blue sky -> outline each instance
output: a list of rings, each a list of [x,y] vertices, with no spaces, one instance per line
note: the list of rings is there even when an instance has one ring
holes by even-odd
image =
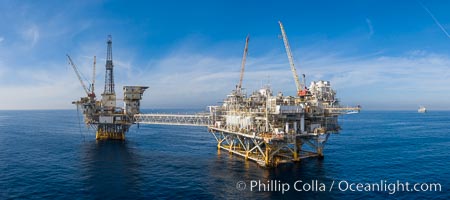
[[[282,91],[286,95],[295,95],[295,87],[277,22],[282,21],[288,35],[298,73],[307,75],[307,81],[330,80],[344,106],[359,104],[366,109],[394,109],[401,110],[416,109],[420,104],[432,109],[450,109],[450,14],[450,1],[257,1],[249,1],[77,1],[0,1],[0,94],[2,98],[0,109],[72,109],[71,101],[85,94],[64,55],[69,53],[84,75],[90,78],[93,55],[97,55],[97,94],[103,90],[107,35],[111,34],[113,38],[113,55],[115,67],[116,91],[120,97],[122,85],[146,85],[151,87],[144,96],[143,108],[202,108],[220,101],[232,90],[238,81],[242,54],[246,35],[250,34],[249,51],[243,85],[249,92],[259,88],[262,83],[270,82],[274,91]]]

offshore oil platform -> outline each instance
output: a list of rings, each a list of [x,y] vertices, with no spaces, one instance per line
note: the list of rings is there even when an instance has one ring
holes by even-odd
[[[274,96],[270,87],[266,86],[248,96],[242,92],[242,82],[248,45],[248,38],[247,38],[241,66],[241,73],[239,83],[234,91],[229,94],[222,105],[209,107],[214,124],[208,127],[218,143],[219,148],[255,161],[264,166],[275,166],[281,163],[297,161],[303,158],[316,156],[323,157],[323,148],[330,135],[339,132],[338,116],[347,112],[358,112],[361,107],[341,107],[334,91],[329,81],[313,81],[308,88],[305,84],[305,75],[302,76],[302,83],[298,77],[287,36],[281,21],[279,23],[285,48],[297,90],[296,96],[285,96],[280,92]]]
[[[67,57],[70,64],[73,68],[87,96],[88,97],[83,97],[79,100],[72,103],[83,111],[84,121],[86,125],[96,130],[96,139],[115,139],[124,140],[126,132],[127,132],[132,124],[135,123],[134,119],[134,115],[140,113],[140,101],[144,92],[149,87],[141,86],[123,86],[123,97],[124,107],[117,107],[116,104],[117,99],[116,99],[113,69],[114,68],[112,54],[112,40],[111,36],[108,36],[107,43],[107,48],[106,67],[104,91],[101,95],[102,97],[100,101],[96,100],[96,95],[94,90],[95,86],[95,72],[96,58],[94,55],[93,74],[93,78],[91,83],[89,83],[90,88],[88,89],[85,84],[81,74],[69,55]]]
[[[111,43],[108,39],[108,54],[106,66],[107,71],[105,85],[105,91],[102,97],[102,101],[95,101],[95,94],[84,87],[88,96],[74,103],[82,106],[86,124],[97,126],[96,139],[124,139],[124,135],[132,123],[149,124],[182,125],[195,126],[206,126],[216,140],[218,148],[254,161],[263,166],[271,167],[283,163],[299,161],[304,158],[311,157],[323,157],[323,149],[330,135],[339,132],[338,116],[343,114],[359,112],[361,107],[341,107],[329,81],[313,81],[307,88],[305,82],[305,75],[302,76],[302,82],[298,77],[290,47],[283,25],[279,22],[285,48],[297,91],[296,96],[284,96],[281,92],[274,95],[272,89],[267,85],[249,95],[245,91],[242,86],[248,49],[249,38],[247,35],[241,66],[240,77],[235,89],[227,96],[222,105],[214,106],[209,106],[209,112],[187,115],[165,114],[141,114],[139,110],[139,102],[146,87],[136,86],[124,86],[124,99],[125,105],[124,109],[115,107],[115,99],[112,69]]]
[[[281,22],[279,22],[285,48],[298,93],[294,96],[285,96],[281,93],[274,95],[270,87],[265,86],[259,90],[247,95],[242,86],[249,39],[247,35],[241,66],[240,78],[235,90],[231,92],[220,106],[209,106],[209,113],[201,113],[194,115],[148,114],[136,114],[135,118],[137,123],[154,124],[183,125],[206,126],[216,140],[218,149],[222,149],[256,162],[263,166],[275,166],[281,163],[296,161],[309,157],[323,157],[323,149],[330,135],[339,132],[338,116],[347,113],[355,113],[360,111],[360,107],[341,107],[335,93],[329,81],[313,81],[308,88],[305,83],[305,75],[302,76],[302,82],[299,80],[287,36]]]

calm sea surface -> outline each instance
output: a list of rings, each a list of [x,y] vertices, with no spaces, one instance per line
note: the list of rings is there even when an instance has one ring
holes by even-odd
[[[0,199],[158,199],[246,199],[251,198],[264,199],[268,198],[281,199],[352,199],[363,198],[386,199],[450,199],[450,112],[437,111],[421,114],[414,112],[363,111],[363,113],[343,116],[340,120],[343,129],[341,133],[330,137],[325,150],[325,159],[321,160],[315,158],[305,159],[296,164],[283,165],[273,169],[260,168],[256,163],[231,155],[224,151],[218,151],[214,137],[203,127],[149,125],[133,126],[127,136],[126,141],[96,141],[94,133],[80,124],[76,109],[64,111],[0,111]],[[396,191],[393,195],[387,191],[358,192],[346,191],[339,191],[338,182],[345,189],[343,182],[352,183],[395,183],[398,181],[405,183],[440,183],[442,192],[414,192]],[[272,192],[263,190],[257,186],[251,189],[252,180],[267,184],[271,180],[276,183],[289,185],[291,189],[283,194],[279,188],[272,188]],[[325,185],[327,191],[314,191],[312,183],[316,181]],[[302,183],[312,185],[310,191],[296,191],[293,186],[308,186]],[[246,187],[243,191],[236,189],[238,181],[243,181]]]

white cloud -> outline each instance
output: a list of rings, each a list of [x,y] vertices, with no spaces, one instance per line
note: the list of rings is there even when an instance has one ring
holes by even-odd
[[[366,18],[366,22],[368,26],[369,30],[369,35],[368,36],[369,38],[373,36],[374,32],[374,29],[372,23],[370,19]]]
[[[337,55],[328,57],[320,55],[312,56],[307,60],[302,60],[305,64],[300,64],[299,74],[306,73],[308,81],[324,79],[329,80],[337,91],[344,104],[361,104],[373,109],[404,109],[415,108],[416,104],[434,103],[430,107],[450,109],[450,104],[443,99],[450,99],[450,88],[446,87],[450,84],[450,58],[445,55],[430,54],[422,52],[422,55],[408,53],[401,56],[384,56],[380,55],[370,56],[347,57]],[[132,81],[141,85],[149,85],[150,89],[143,102],[144,107],[184,107],[207,106],[222,100],[236,85],[239,77],[240,57],[219,58],[214,56],[183,53],[171,55],[158,61],[153,62],[152,70],[132,72],[137,75]],[[291,72],[285,54],[256,57],[249,57],[244,78],[244,86],[249,93],[261,86],[261,82],[266,82],[268,75],[274,92],[283,91],[285,95],[295,95],[295,87]],[[384,107],[388,102],[392,107]]]
[[[1,37],[0,35],[0,43],[4,41],[4,37]]]
[[[34,69],[30,69],[17,64],[4,64],[0,63],[0,71],[3,77],[0,81],[0,94],[2,94],[2,102],[0,105],[0,109],[51,109],[74,108],[71,102],[84,94],[84,93],[76,77],[73,73],[72,69],[62,67],[60,66],[67,63],[40,64],[36,64]]]
[[[59,84],[49,84],[33,86],[21,86],[1,87],[0,92],[4,94],[15,94],[4,98],[0,109],[16,109],[20,110],[25,109],[51,109],[74,108],[71,104],[72,101],[78,99],[72,96],[75,94],[83,94],[69,85],[63,85],[68,82],[62,82]]]
[[[4,68],[1,66],[1,62],[0,65],[0,78],[4,78],[3,77],[6,73],[6,68]]]
[[[37,26],[36,25],[32,25],[22,31],[22,35],[23,39],[30,43],[29,47],[34,47],[37,42],[38,42],[39,38],[39,30]]]
[[[419,105],[424,105],[431,109],[450,109],[450,105],[447,101],[450,97],[450,56],[435,54],[420,50],[412,50],[400,56],[386,56],[381,53],[353,56],[349,56],[334,52],[319,52],[304,48],[294,50],[294,57],[301,62],[295,62],[299,74],[306,74],[308,82],[315,80],[330,80],[343,104],[359,104],[370,109],[414,109]],[[232,56],[218,55],[214,53],[198,53],[194,50],[173,52],[164,57],[147,61],[150,65],[141,67],[134,60],[115,56],[115,71],[116,93],[120,99],[123,85],[141,85],[151,87],[144,95],[142,105],[146,108],[203,108],[209,105],[214,105],[223,100],[238,82],[240,69],[241,57],[239,52]],[[67,63],[62,59],[56,63],[41,63],[31,68],[24,68],[13,63],[3,63],[0,67],[0,75],[15,78],[15,84],[0,84],[0,94],[15,94],[3,99],[0,109],[40,109],[73,108],[71,102],[85,95],[73,71]],[[286,95],[295,95],[295,86],[285,52],[268,51],[266,55],[248,57],[243,83],[248,93],[259,88],[270,76],[270,82],[275,93],[281,91]],[[79,55],[72,58],[86,78],[90,80],[92,71],[92,57],[83,50]],[[97,95],[102,92],[104,85],[104,59],[97,53]],[[91,50],[96,48],[85,47]],[[304,52],[309,52],[306,57]]]

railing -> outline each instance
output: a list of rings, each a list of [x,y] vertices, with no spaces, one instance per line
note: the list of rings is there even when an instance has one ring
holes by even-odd
[[[203,113],[199,114],[186,115],[176,114],[138,114],[134,115],[134,118],[136,123],[145,124],[152,124],[175,125],[198,126],[208,126],[212,124],[212,120],[210,115],[205,113],[206,114]]]
[[[356,113],[359,113],[361,109],[361,107],[357,106],[355,107],[335,107],[325,108],[326,111],[327,109],[329,113],[338,114]]]

